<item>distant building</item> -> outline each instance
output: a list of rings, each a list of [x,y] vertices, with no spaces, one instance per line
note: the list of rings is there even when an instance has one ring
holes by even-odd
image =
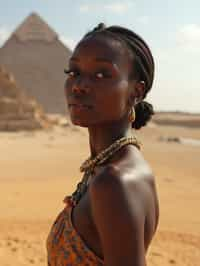
[[[51,127],[52,123],[44,113],[40,105],[31,97],[27,97],[23,91],[17,85],[13,75],[0,66],[0,131],[10,131],[31,130],[49,128]]]
[[[71,52],[58,38],[58,34],[46,24],[40,16],[33,12],[31,15],[27,17],[23,23],[15,30],[7,41],[0,50],[0,65],[5,66],[7,70],[12,72],[16,79],[16,80],[20,87],[24,88],[26,94],[32,96],[42,105],[44,110],[49,113],[66,113],[66,106],[64,92],[64,82],[65,80],[64,69],[67,65]]]

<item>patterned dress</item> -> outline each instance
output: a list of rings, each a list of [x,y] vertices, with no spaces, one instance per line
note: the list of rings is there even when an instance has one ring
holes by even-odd
[[[48,266],[73,266],[77,265],[84,266],[100,266],[104,265],[103,260],[96,255],[85,243],[76,230],[73,225],[71,217],[73,207],[66,204],[65,208],[60,212],[51,228],[49,235],[48,235],[46,243],[48,260]]]

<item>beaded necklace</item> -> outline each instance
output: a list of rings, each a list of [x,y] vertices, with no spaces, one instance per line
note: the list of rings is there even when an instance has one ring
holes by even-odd
[[[80,171],[85,173],[84,174],[82,180],[78,183],[76,189],[72,194],[65,197],[64,202],[68,204],[70,206],[75,206],[79,201],[83,195],[86,191],[88,186],[88,180],[94,173],[94,169],[97,165],[101,165],[107,161],[110,157],[124,146],[130,144],[135,145],[139,150],[141,146],[141,143],[133,136],[130,137],[123,137],[117,140],[108,147],[102,151],[96,156],[93,159],[91,156],[86,160],[84,161],[80,167]]]

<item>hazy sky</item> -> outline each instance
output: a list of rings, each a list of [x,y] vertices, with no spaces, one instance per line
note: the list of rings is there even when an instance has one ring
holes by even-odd
[[[100,22],[105,22],[107,26],[114,25],[121,25],[129,28],[140,34],[147,42],[150,46],[156,62],[156,76],[154,84],[146,99],[153,104],[156,110],[176,110],[194,112],[200,112],[200,16],[200,0],[172,0],[164,1],[154,0],[150,1],[142,0],[128,1],[100,0],[102,1],[76,0],[72,1],[66,0],[17,0],[0,0],[0,44],[1,46],[11,32],[32,12],[36,12],[58,33],[65,44],[72,48],[82,36]]]

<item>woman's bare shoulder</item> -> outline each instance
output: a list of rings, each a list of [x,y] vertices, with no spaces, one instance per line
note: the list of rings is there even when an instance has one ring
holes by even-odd
[[[94,222],[101,240],[101,241],[104,252],[105,263],[106,261],[109,266],[108,262],[119,263],[118,265],[130,265],[133,258],[139,262],[135,261],[137,266],[142,257],[144,260],[146,249],[150,243],[146,241],[144,226],[146,218],[146,213],[141,196],[141,186],[139,181],[134,181],[132,189],[128,188],[127,183],[118,168],[113,165],[107,165],[96,178],[89,188],[90,197],[91,201],[91,205]],[[150,239],[149,232],[148,234],[148,239]]]
[[[120,212],[120,205],[123,213],[126,202],[127,204],[126,208],[134,215],[136,215],[142,219],[146,219],[150,232],[150,239],[156,230],[158,224],[159,214],[159,207],[155,177],[151,168],[148,163],[140,152],[135,151],[135,149],[130,149],[124,152],[127,154],[111,163],[104,166],[101,169],[95,177],[92,185],[90,189],[93,191],[93,195],[98,195],[102,199],[108,198],[109,204],[112,202],[110,198],[114,199],[115,204],[117,204]]]

